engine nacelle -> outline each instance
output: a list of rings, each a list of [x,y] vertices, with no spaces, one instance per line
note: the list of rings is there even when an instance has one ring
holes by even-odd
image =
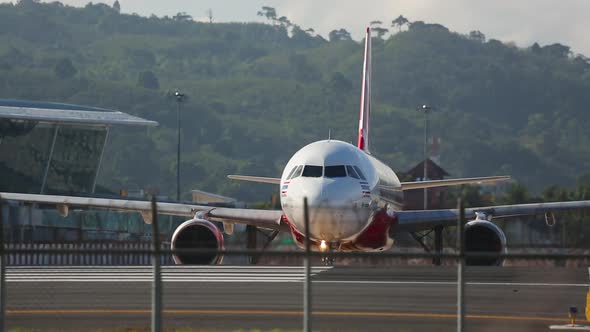
[[[467,223],[464,228],[465,236],[465,252],[495,253],[500,254],[506,252],[506,238],[504,232],[496,225],[490,221],[477,219]],[[495,257],[466,257],[466,264],[469,265],[485,266],[502,265],[504,259]]]
[[[222,250],[224,247],[224,240],[222,232],[218,228],[218,227],[209,221],[201,219],[192,219],[185,222],[178,226],[173,235],[171,241],[171,249],[215,249]],[[216,264],[220,264],[223,258],[221,255],[209,254],[178,254],[173,256],[173,260],[177,264],[204,265]]]

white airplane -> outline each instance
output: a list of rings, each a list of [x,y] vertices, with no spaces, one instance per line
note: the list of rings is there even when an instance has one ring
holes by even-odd
[[[245,224],[268,230],[290,232],[297,246],[305,247],[304,197],[308,202],[310,243],[313,250],[326,252],[327,263],[333,261],[328,254],[333,251],[380,251],[390,249],[393,244],[393,235],[397,232],[416,232],[435,229],[435,251],[442,251],[441,228],[455,225],[459,212],[455,209],[403,211],[403,190],[466,184],[493,183],[508,180],[509,176],[499,176],[411,182],[401,182],[392,169],[371,155],[369,151],[369,139],[371,100],[371,43],[370,28],[367,28],[365,41],[358,142],[356,146],[345,142],[330,139],[312,143],[297,151],[287,164],[280,178],[234,175],[228,175],[232,179],[280,185],[281,210],[265,210],[226,208],[186,204],[158,203],[158,213],[191,217],[174,231],[171,241],[172,249],[200,248],[223,249],[223,233],[232,234],[234,224]],[[548,223],[554,221],[553,212],[560,210],[590,208],[590,201],[562,202],[497,206],[465,209],[466,217],[475,218],[465,225],[465,250],[501,253],[506,251],[506,238],[502,230],[491,221],[496,218],[544,213]],[[0,193],[1,199],[55,205],[62,215],[67,215],[70,206],[140,212],[147,223],[151,222],[151,202],[66,196],[8,193]],[[215,255],[211,256],[179,254],[173,257],[177,264],[215,264],[221,262],[222,257]],[[467,264],[480,265],[500,265],[502,261],[494,257],[468,260]],[[213,221],[223,223],[222,231]],[[425,247],[420,238],[414,237]]]

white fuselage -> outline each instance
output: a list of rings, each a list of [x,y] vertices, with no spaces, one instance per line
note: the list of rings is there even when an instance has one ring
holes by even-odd
[[[299,232],[304,233],[304,198],[307,198],[309,213],[310,236],[312,240],[339,244],[351,242],[368,227],[376,213],[381,209],[396,210],[401,207],[402,199],[401,184],[395,173],[383,163],[351,144],[336,140],[325,140],[309,144],[295,153],[286,166],[281,177],[281,202],[282,208],[290,224]]]

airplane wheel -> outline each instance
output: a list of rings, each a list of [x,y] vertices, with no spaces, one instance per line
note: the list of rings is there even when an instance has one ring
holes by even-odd
[[[326,266],[333,266],[335,260],[334,257],[330,256],[326,256],[322,257],[322,263]]]

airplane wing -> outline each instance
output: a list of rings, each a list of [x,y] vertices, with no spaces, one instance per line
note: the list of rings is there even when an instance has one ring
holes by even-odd
[[[549,203],[543,203],[521,204],[483,207],[469,208],[465,208],[465,219],[470,220],[475,219],[477,213],[483,213],[489,218],[494,219],[530,215],[543,214],[567,210],[590,209],[590,200],[584,201],[557,202]],[[459,212],[457,209],[443,209],[439,210],[415,210],[401,211],[397,212],[398,230],[411,232],[428,229],[441,225],[454,226],[456,225]]]
[[[401,182],[402,190],[422,189],[427,188],[446,186],[450,186],[468,184],[492,184],[503,181],[506,181],[510,179],[510,176],[492,176],[488,177],[461,178],[457,179],[435,180],[427,181],[405,182]]]
[[[262,183],[279,184],[281,179],[279,178],[263,177],[255,176],[235,175],[228,175],[227,177],[230,179],[245,181]]]
[[[197,205],[177,203],[169,203],[157,202],[158,214],[160,214],[189,217],[193,218],[197,212],[203,211],[207,213],[209,220],[230,223],[245,224],[268,229],[277,230],[287,230],[286,225],[281,225],[281,219],[283,212],[279,210],[264,210],[231,208]],[[30,194],[12,193],[0,193],[0,198],[6,200],[47,205],[54,205],[63,216],[67,216],[68,212],[70,208],[104,209],[129,212],[139,212],[146,223],[151,223],[151,202],[147,201],[112,199],[84,197]]]

